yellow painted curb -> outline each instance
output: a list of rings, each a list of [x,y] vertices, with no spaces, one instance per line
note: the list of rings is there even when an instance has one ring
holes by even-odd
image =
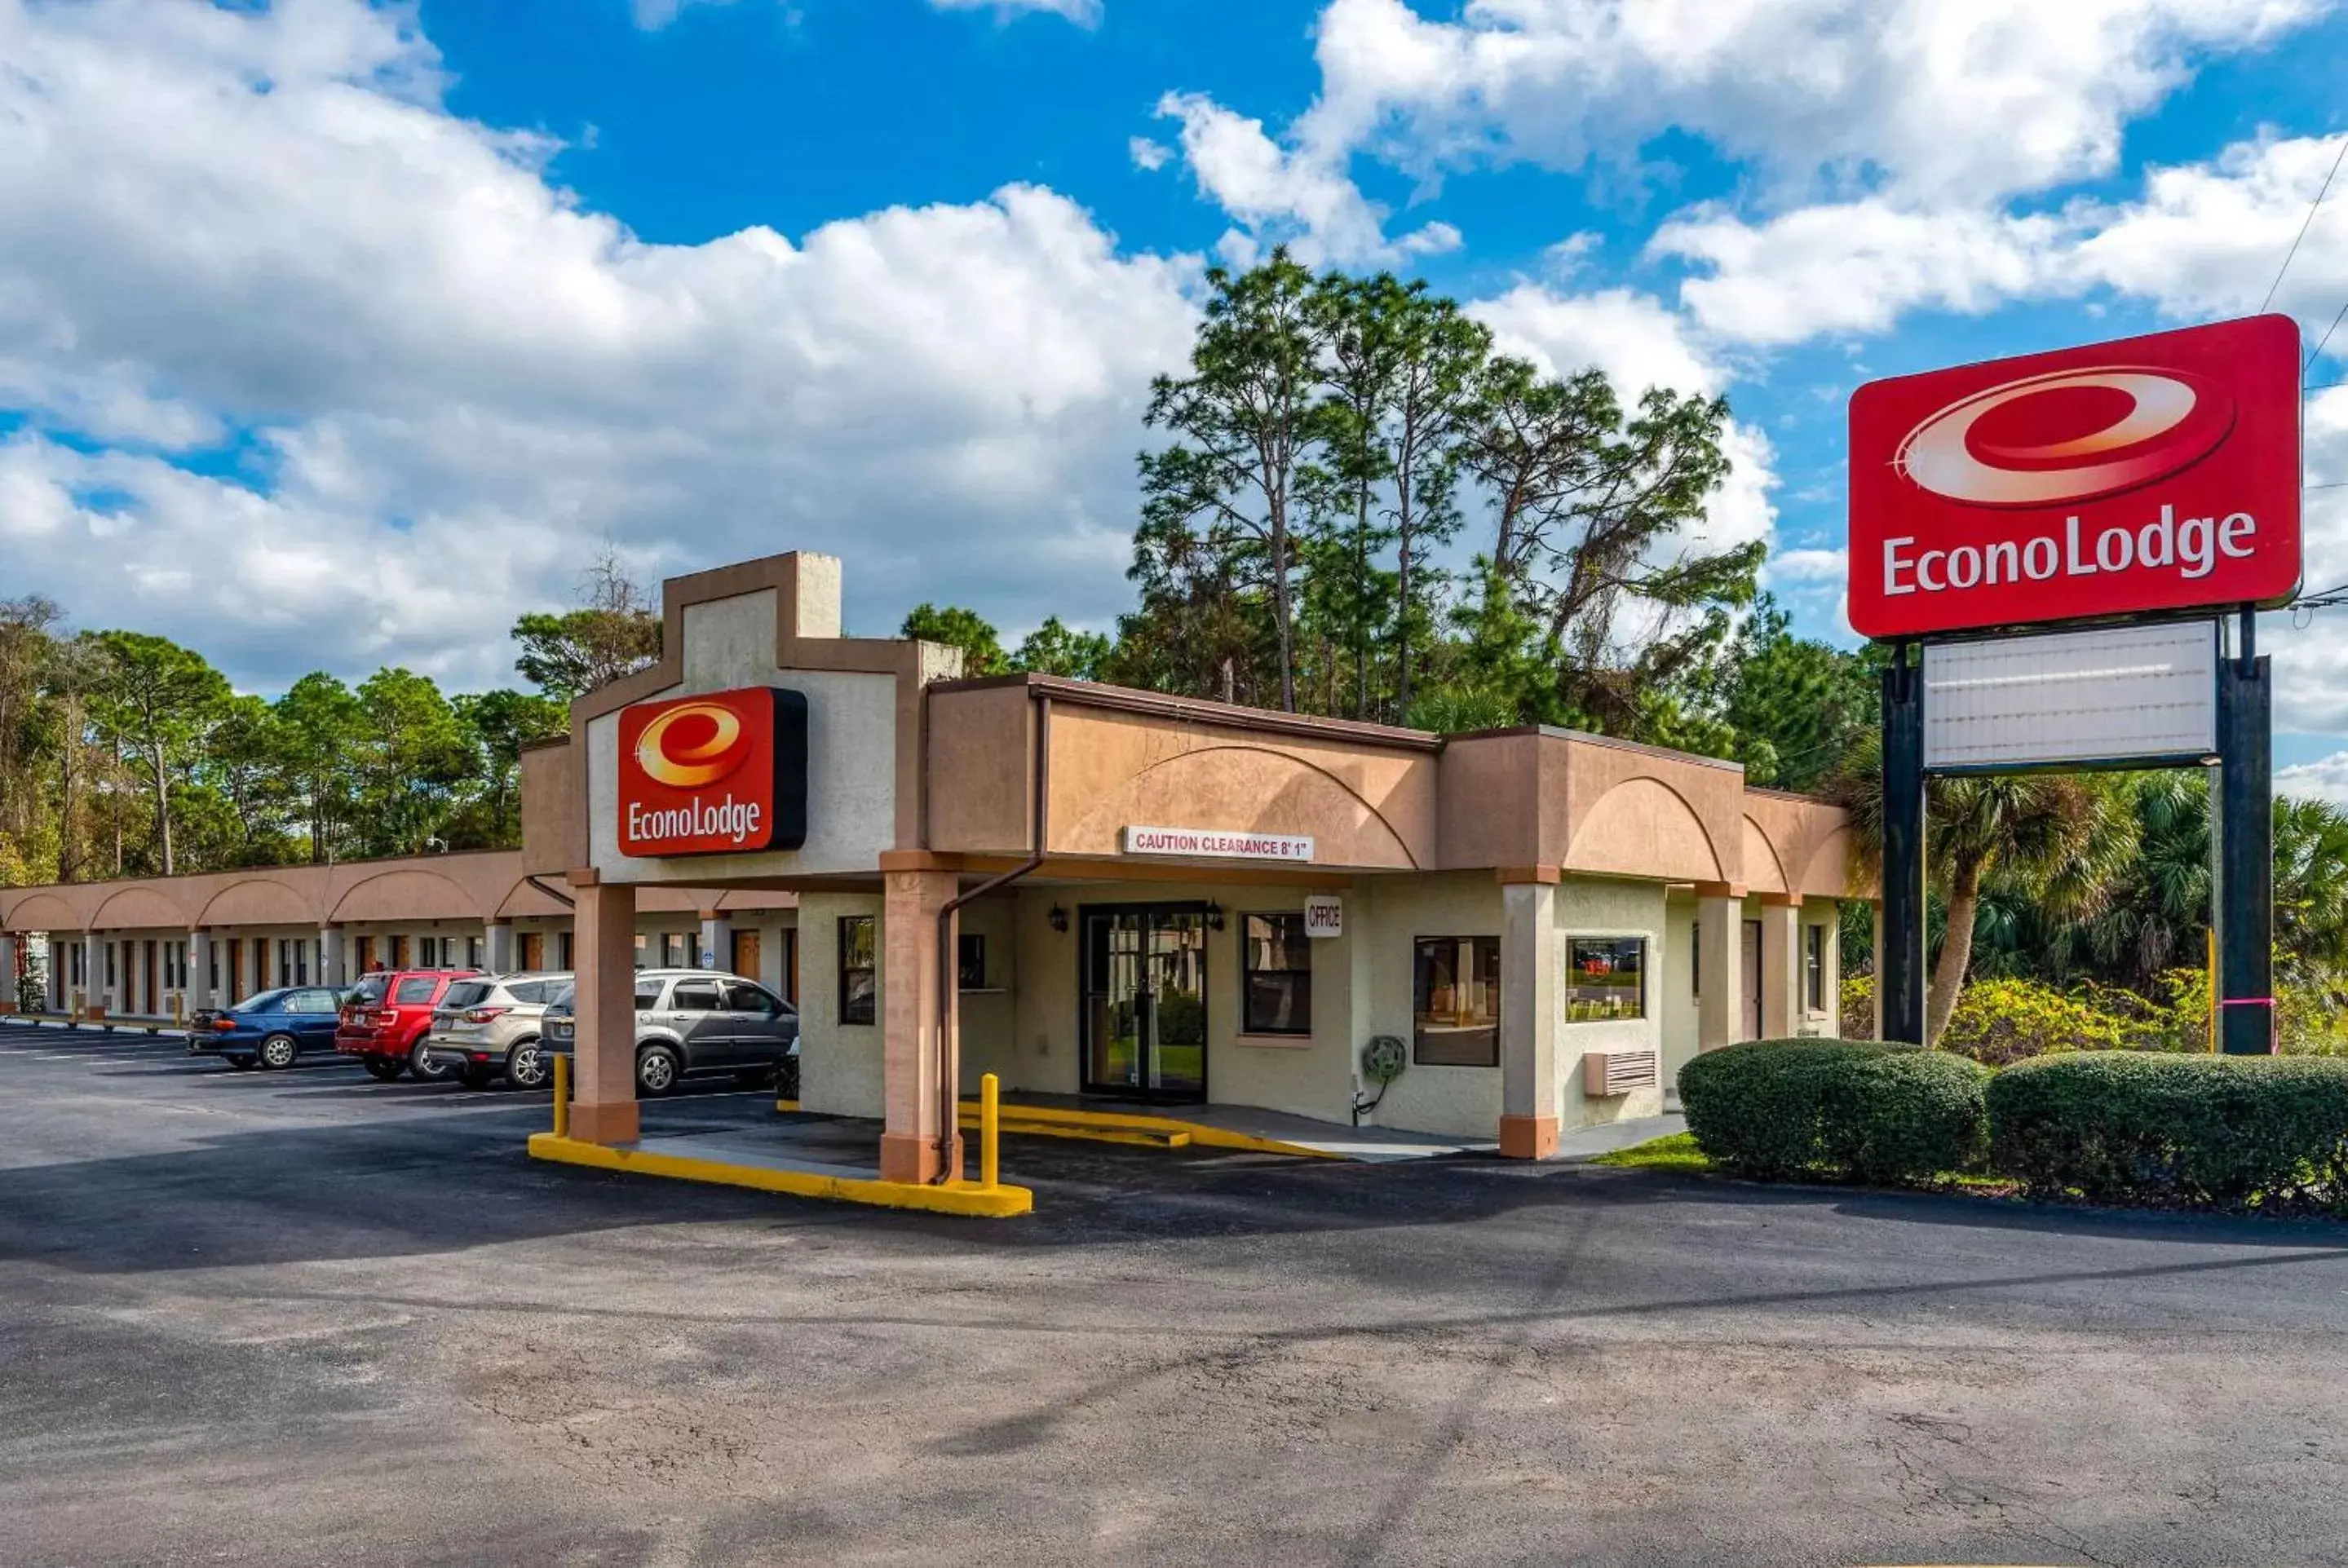
[[[800,1101],[794,1099],[778,1099],[776,1102],[776,1108],[778,1113],[795,1113],[800,1110]]]
[[[810,1198],[980,1217],[1009,1217],[1032,1212],[1035,1199],[1031,1189],[1007,1184],[990,1189],[967,1182],[934,1185],[846,1177],[747,1165],[593,1143],[542,1132],[529,1138],[529,1153],[535,1158],[587,1167],[754,1189]]]
[[[1340,1153],[1303,1144],[1253,1135],[1177,1118],[1012,1103],[1002,1107],[1004,1131],[1124,1143],[1154,1141],[1169,1147],[1185,1146],[1171,1141],[1179,1135],[1189,1145],[1274,1153],[1308,1158],[1344,1159]],[[964,1127],[976,1125],[976,1105],[967,1102],[962,1103],[960,1121]]]

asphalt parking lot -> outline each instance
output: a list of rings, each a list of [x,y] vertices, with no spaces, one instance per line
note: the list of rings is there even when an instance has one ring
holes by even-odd
[[[2348,1227],[2092,1214],[1470,1161],[1381,1168],[1024,1140],[1005,1147],[1006,1170],[1037,1188],[1039,1213],[1011,1223],[897,1214],[541,1165],[520,1153],[545,1097],[370,1081],[339,1062],[252,1074],[183,1057],[176,1040],[0,1029],[0,1554],[10,1563],[2326,1563],[2348,1560]],[[707,1092],[661,1105],[665,1126],[756,1122],[761,1096]]]

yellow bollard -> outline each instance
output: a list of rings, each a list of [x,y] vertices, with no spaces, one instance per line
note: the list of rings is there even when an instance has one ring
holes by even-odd
[[[566,1055],[554,1055],[552,1059],[553,1133],[557,1139],[567,1138],[569,1119],[570,1058]]]
[[[981,1084],[981,1185],[990,1191],[997,1186],[999,1178],[998,1138],[999,1125],[999,1081],[997,1075],[990,1072],[983,1075]]]

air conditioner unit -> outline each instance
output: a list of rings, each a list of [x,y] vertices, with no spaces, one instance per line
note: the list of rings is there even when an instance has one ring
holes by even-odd
[[[1657,1086],[1660,1074],[1659,1051],[1650,1049],[1589,1052],[1583,1056],[1584,1093],[1593,1097],[1615,1096]]]

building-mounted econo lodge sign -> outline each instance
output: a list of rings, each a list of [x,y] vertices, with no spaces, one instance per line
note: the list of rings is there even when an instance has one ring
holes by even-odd
[[[632,705],[619,713],[617,795],[619,846],[623,856],[647,857],[798,849],[805,842],[808,759],[808,706],[800,692],[759,687]]]
[[[1849,617],[1855,630],[1876,639],[2289,600],[2301,580],[2301,361],[2298,328],[2288,316],[2266,315],[1875,382],[1859,387],[1850,401]]]
[[[1128,825],[1122,830],[1121,847],[1125,854],[1308,862],[1313,859],[1314,841],[1312,836],[1252,833],[1214,829]]]

